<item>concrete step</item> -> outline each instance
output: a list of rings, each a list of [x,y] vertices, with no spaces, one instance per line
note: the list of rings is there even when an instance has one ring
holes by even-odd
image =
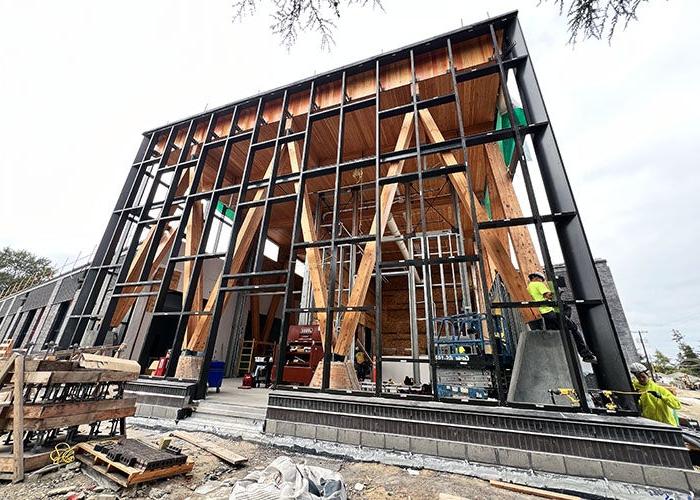
[[[253,421],[264,421],[266,414],[266,409],[264,408],[246,406],[223,403],[202,402],[197,406],[195,415],[210,415],[216,417],[232,417],[242,419],[247,419]]]
[[[239,429],[258,432],[262,432],[264,425],[264,418],[260,419],[237,416],[232,414],[225,415],[221,414],[199,413],[195,412],[190,418],[186,419],[189,426],[211,427],[224,428],[234,430]]]

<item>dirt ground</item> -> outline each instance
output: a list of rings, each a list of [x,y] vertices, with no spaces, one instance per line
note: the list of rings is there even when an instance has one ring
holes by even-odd
[[[332,458],[291,453],[269,446],[238,440],[221,440],[233,451],[248,458],[248,462],[239,468],[232,467],[207,452],[181,440],[173,439],[173,444],[182,447],[183,452],[194,460],[195,465],[191,474],[158,481],[114,492],[95,482],[76,464],[65,467],[40,477],[29,478],[22,483],[0,486],[0,493],[4,498],[19,499],[77,499],[114,500],[118,498],[149,499],[227,499],[235,482],[254,470],[264,468],[277,457],[285,454],[295,461],[323,467],[341,473],[350,499],[434,499],[443,498],[494,499],[537,498],[511,492],[491,486],[488,482],[456,474],[404,468],[374,463],[364,463]],[[131,438],[136,438],[155,444],[166,433],[130,427],[127,434]]]
[[[677,395],[682,405],[681,409],[679,413],[685,416],[699,420],[700,420],[700,391],[677,389]]]

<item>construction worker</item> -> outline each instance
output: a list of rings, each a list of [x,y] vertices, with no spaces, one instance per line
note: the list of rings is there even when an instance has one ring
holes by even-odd
[[[355,355],[355,369],[359,380],[363,380],[369,376],[371,372],[371,364],[363,351],[358,349]]]
[[[564,323],[565,329],[572,336],[578,352],[584,362],[591,363],[597,363],[597,358],[587,346],[584,339],[575,322],[570,317],[572,311],[570,305],[565,305]],[[545,281],[545,276],[537,271],[528,275],[530,281],[527,288],[530,295],[534,301],[554,300],[553,294],[549,287]],[[541,329],[544,322],[544,329],[551,330],[559,330],[559,326],[558,309],[551,306],[540,306],[539,311],[543,318],[529,323],[531,329]]]
[[[571,318],[572,308],[568,304],[564,304],[564,322],[566,330],[572,335],[578,352],[584,362],[595,364],[597,362],[597,358],[588,347],[581,332],[579,331],[578,326]]]
[[[635,362],[630,365],[630,371],[634,376],[633,385],[636,391],[640,393],[639,403],[641,411],[643,417],[673,426],[678,426],[678,421],[673,410],[679,410],[681,407],[679,400],[667,389],[655,383],[650,377],[646,366],[641,363]]]
[[[554,299],[553,294],[549,287],[545,281],[545,277],[542,273],[536,272],[528,274],[529,283],[527,289],[534,302],[546,301],[550,301]],[[544,324],[544,329],[551,330],[559,330],[559,321],[554,306],[543,305],[538,308],[543,320],[536,320],[538,324],[532,322],[531,327],[542,329],[542,321]]]

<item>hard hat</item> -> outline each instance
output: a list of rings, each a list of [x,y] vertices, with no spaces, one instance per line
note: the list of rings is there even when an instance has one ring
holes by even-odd
[[[544,275],[545,274],[543,274],[539,272],[533,272],[528,275],[529,276],[527,277],[531,279],[534,275],[534,277],[538,277],[544,280],[546,279]]]
[[[649,369],[646,366],[641,363],[637,362],[633,363],[629,366],[629,368],[630,372],[634,374],[643,373],[641,372],[645,372]]]

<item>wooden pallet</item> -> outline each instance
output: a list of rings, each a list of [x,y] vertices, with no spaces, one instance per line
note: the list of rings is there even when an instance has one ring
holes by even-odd
[[[80,443],[74,447],[76,460],[90,467],[111,480],[122,486],[127,487],[137,484],[186,473],[190,472],[194,466],[194,462],[190,460],[183,464],[157,469],[147,471],[141,468],[131,467],[121,463],[110,460],[106,455],[95,450],[95,445],[91,443]]]

